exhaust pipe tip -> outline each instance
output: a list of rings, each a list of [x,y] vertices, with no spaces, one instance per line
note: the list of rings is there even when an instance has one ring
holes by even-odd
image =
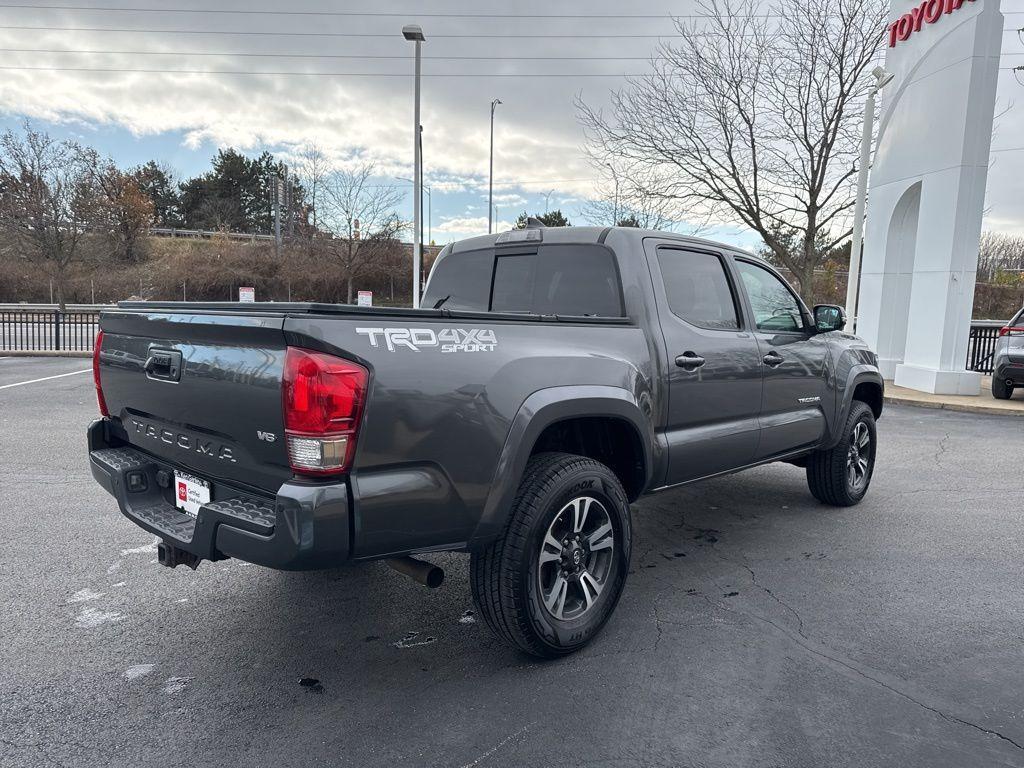
[[[444,570],[436,565],[408,556],[399,558],[390,558],[385,560],[386,564],[394,570],[431,589],[435,589],[441,586],[444,580]]]

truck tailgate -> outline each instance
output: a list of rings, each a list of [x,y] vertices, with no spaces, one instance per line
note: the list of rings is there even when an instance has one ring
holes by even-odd
[[[273,493],[291,474],[286,453],[282,409],[282,373],[286,344],[283,330],[284,314],[227,312],[116,310],[103,313],[100,325],[104,335],[99,357],[102,386],[109,412],[128,443],[211,480],[227,480]]]

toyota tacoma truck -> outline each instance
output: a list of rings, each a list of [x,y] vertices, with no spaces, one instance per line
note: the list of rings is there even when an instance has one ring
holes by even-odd
[[[771,265],[729,246],[674,234],[628,228],[544,228],[532,224],[526,228],[447,245],[433,265],[420,310],[309,303],[122,303],[102,314],[94,358],[95,386],[101,417],[87,429],[91,471],[131,521],[159,537],[159,561],[170,566],[231,557],[277,569],[324,569],[378,558],[432,586],[444,575],[413,555],[446,551],[468,552],[474,602],[490,629],[514,647],[538,656],[566,655],[590,641],[613,613],[629,569],[632,539],[630,504],[642,495],[780,460],[804,468],[810,491],[824,505],[858,504],[871,482],[884,389],[875,354],[859,338],[844,332],[845,316],[838,306],[807,307]]]

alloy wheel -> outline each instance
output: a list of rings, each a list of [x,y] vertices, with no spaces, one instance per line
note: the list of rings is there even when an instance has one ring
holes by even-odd
[[[537,578],[542,602],[550,615],[558,620],[567,621],[579,618],[593,607],[609,579],[614,561],[615,534],[609,513],[601,501],[589,496],[580,496],[567,503],[553,519],[540,546],[537,569]]]
[[[870,466],[871,450],[871,439],[868,425],[862,421],[858,421],[855,425],[850,437],[847,460],[847,481],[850,488],[853,492],[860,492],[867,484]]]

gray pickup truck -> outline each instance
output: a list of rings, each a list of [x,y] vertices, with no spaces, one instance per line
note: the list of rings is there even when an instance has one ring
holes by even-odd
[[[458,242],[443,249],[431,272],[421,310],[315,304],[124,303],[102,314],[93,363],[101,416],[87,431],[92,473],[130,520],[160,538],[160,563],[171,566],[232,557],[277,569],[318,569],[378,558],[432,586],[444,575],[412,554],[459,550],[471,554],[471,586],[478,610],[495,633],[513,646],[539,656],[565,655],[587,643],[609,618],[623,590],[631,554],[630,503],[640,495],[780,460],[804,468],[811,493],[824,504],[845,506],[859,503],[871,481],[884,388],[873,353],[844,327],[842,309],[821,305],[810,311],[770,265],[728,246],[667,233],[626,228],[530,228]]]

